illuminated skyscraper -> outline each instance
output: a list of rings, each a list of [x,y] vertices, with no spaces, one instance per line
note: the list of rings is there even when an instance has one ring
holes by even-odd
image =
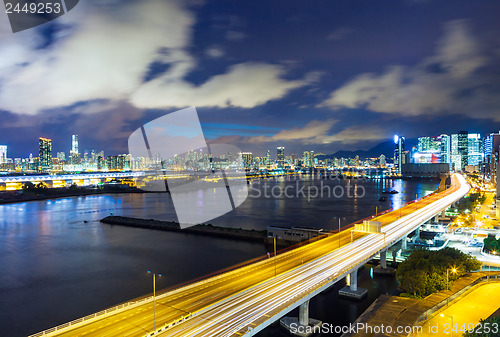
[[[405,162],[405,139],[406,138],[395,135],[394,138],[395,145],[394,156],[394,165],[397,174],[401,174],[402,170],[402,166]]]
[[[451,162],[451,139],[449,135],[443,134],[438,137],[438,138],[440,142],[440,146],[441,162],[450,164]]]
[[[0,145],[0,164],[6,163],[7,161],[7,146],[5,145]]]
[[[254,160],[253,153],[251,152],[242,152],[241,154],[244,168],[247,169],[252,169]]]
[[[500,151],[500,132],[498,133],[491,133],[484,137],[483,144],[483,158],[482,172],[486,180],[494,181],[497,164]]]
[[[78,135],[72,135],[72,145],[70,153],[70,163],[74,165],[77,165],[81,163],[81,158],[79,152],[79,146],[78,139]]]
[[[265,161],[266,166],[269,166],[271,163],[270,150],[267,150],[266,157],[266,163]]]
[[[52,143],[51,139],[44,138],[40,137],[39,140],[39,170],[44,172],[49,171],[52,169]]]
[[[305,151],[303,154],[303,159],[302,157],[303,165],[304,167],[309,168],[313,167],[314,165],[314,151]]]
[[[277,147],[277,164],[278,168],[284,168],[284,166],[285,160],[284,147]]]
[[[72,149],[71,151],[75,153],[79,153],[79,152],[78,135],[72,135]]]
[[[382,167],[386,167],[386,156],[382,154],[381,156],[380,154],[379,161],[379,166]]]
[[[465,171],[465,168],[468,164],[468,131],[460,131],[458,135],[458,153],[460,154],[461,160],[461,169]]]
[[[482,140],[480,134],[468,134],[468,165],[478,166],[482,161],[483,157],[482,150]]]

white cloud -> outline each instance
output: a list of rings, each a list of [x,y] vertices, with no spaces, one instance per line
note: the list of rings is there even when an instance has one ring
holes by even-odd
[[[168,74],[157,78],[141,86],[132,97],[132,102],[137,106],[148,108],[198,106],[217,107],[222,108],[232,106],[250,108],[284,96],[291,90],[306,85],[316,77],[306,75],[306,79],[300,80],[286,80],[281,77],[285,74],[285,70],[282,66],[259,63],[243,63],[232,66],[226,73],[214,76],[200,86],[196,86],[179,78],[174,79]]]
[[[40,38],[37,30],[30,30],[16,34],[11,34],[6,38],[2,33],[2,48],[0,52],[0,60],[16,60],[16,64],[10,64],[0,69],[0,108],[19,113],[34,114],[43,109],[70,105],[76,102],[97,99],[123,100],[140,85],[148,65],[158,57],[159,48],[169,48],[166,57],[180,56],[175,61],[182,62],[186,59],[181,51],[188,43],[190,35],[190,28],[194,21],[191,13],[183,8],[177,1],[162,1],[133,2],[112,6],[102,5],[98,2],[82,2],[57,22],[70,27],[66,36],[62,35],[48,48],[35,50],[32,41]]]
[[[32,29],[13,35],[5,24],[0,29],[0,109],[20,114],[34,115],[43,110],[70,106],[80,102],[107,100],[113,102],[131,101],[139,108],[195,105],[200,106],[229,106],[250,107],[283,97],[288,91],[307,84],[309,79],[288,81],[281,77],[286,71],[282,68],[274,65],[249,63],[236,65],[230,68],[227,73],[214,76],[198,88],[183,79],[196,65],[196,61],[185,51],[190,47],[194,14],[184,7],[187,2],[179,0],[154,0],[117,3],[94,0],[82,2],[70,12],[54,22],[63,27],[48,48],[36,49],[42,38],[39,29]],[[155,79],[143,84],[143,79],[153,61],[170,64],[167,71]],[[94,113],[99,111],[99,105],[84,104],[80,107],[81,113]],[[221,49],[213,47],[206,51],[210,57],[221,57],[224,53]]]
[[[272,136],[257,136],[248,138],[248,142],[251,143],[272,142],[277,141],[302,140],[306,143],[317,143],[319,138],[323,138],[329,131],[336,122],[336,121],[331,119],[331,120],[322,121],[318,121],[314,120],[310,122],[303,127],[289,129],[287,130],[283,130]]]
[[[362,141],[374,141],[387,139],[387,132],[380,127],[371,125],[361,125],[348,127],[337,132],[333,132],[332,129],[338,121],[333,119],[326,120],[314,120],[301,127],[292,128],[283,130],[271,136],[229,136],[221,137],[213,141],[215,143],[242,143],[249,144],[270,143],[299,142],[304,145],[316,145],[336,143],[349,144],[355,144]]]
[[[435,55],[424,60],[415,67],[391,66],[382,74],[366,73],[357,76],[335,91],[320,106],[334,109],[347,108],[365,108],[374,112],[408,115],[463,114],[476,118],[488,118],[500,120],[499,107],[500,99],[496,80],[485,74],[481,69],[491,64],[491,60],[483,56],[480,46],[469,32],[468,26],[465,21],[460,20],[446,23],[444,37],[438,42]]]
[[[208,48],[205,52],[206,55],[212,58],[219,58],[225,55],[224,51],[221,48],[213,46],[213,47]]]

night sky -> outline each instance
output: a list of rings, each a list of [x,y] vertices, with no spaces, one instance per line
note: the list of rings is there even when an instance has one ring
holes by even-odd
[[[411,138],[466,130],[483,134],[500,131],[500,1],[391,0],[241,1],[152,1],[82,0],[78,6],[64,16],[37,28],[13,34],[5,12],[0,12],[0,144],[9,146],[9,157],[26,157],[31,153],[38,155],[37,142],[39,136],[53,138],[53,152],[70,150],[72,134],[79,134],[81,152],[86,149],[104,150],[107,155],[127,152],[127,137],[141,125],[167,113],[191,106],[196,106],[206,136],[211,142],[232,144],[261,156],[265,150],[284,145],[288,154],[311,150],[328,154],[341,150],[368,149],[399,134]]]

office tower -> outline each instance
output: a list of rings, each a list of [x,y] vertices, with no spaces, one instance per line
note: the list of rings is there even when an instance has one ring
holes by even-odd
[[[5,145],[0,145],[0,164],[6,163],[7,161],[7,146]]]
[[[360,164],[359,155],[356,155],[354,161],[354,166],[359,167]]]
[[[461,164],[461,170],[465,170],[465,169],[468,164],[468,131],[460,131],[458,134],[458,153],[460,154]]]
[[[494,180],[496,169],[496,164],[498,160],[499,151],[500,145],[500,132],[498,133],[491,133],[485,136],[483,142],[483,157],[482,174],[486,180]]]
[[[404,137],[400,137],[396,134],[394,137],[395,146],[394,155],[394,167],[395,169],[397,174],[401,174],[402,170],[402,166],[405,162],[405,139]]]
[[[70,152],[70,157],[69,162],[73,165],[77,165],[81,164],[81,158],[79,152],[79,146],[78,139],[78,135],[72,135],[72,146]]]
[[[379,160],[379,166],[381,167],[385,167],[386,165],[386,159],[385,155],[381,154],[383,155],[380,155]]]
[[[72,135],[72,149],[71,151],[75,153],[79,153],[79,149],[78,146],[79,148],[78,139],[78,135]]]
[[[284,162],[285,156],[284,151],[284,147],[277,147],[277,167],[280,168],[284,168],[284,166],[285,160]]]
[[[482,140],[480,134],[468,134],[468,165],[477,166],[481,163],[483,158],[482,149]]]
[[[65,160],[65,153],[63,152],[57,152],[57,157],[60,162],[66,161]]]
[[[313,167],[314,163],[314,151],[305,151],[303,154],[303,159],[302,157],[303,165],[304,167],[309,168]]]
[[[118,166],[118,157],[116,156],[109,156],[106,158],[107,164],[108,171],[109,170],[116,170]]]
[[[52,143],[51,139],[44,138],[40,137],[39,140],[39,162],[38,166],[40,171],[45,171],[43,172],[50,171],[52,168]]]
[[[451,140],[449,135],[443,134],[438,137],[440,143],[440,147],[441,163],[446,163],[450,164],[451,162],[451,156],[450,158],[451,152]]]
[[[458,147],[458,134],[452,134],[451,137],[451,152],[450,157],[452,168],[453,170],[458,171],[462,170],[462,166],[461,155],[459,154]]]
[[[267,150],[266,157],[266,163],[265,161],[266,166],[269,166],[271,164],[270,151],[271,150]]]
[[[242,152],[241,155],[243,163],[243,167],[246,169],[252,169],[253,167],[254,158],[252,152]]]

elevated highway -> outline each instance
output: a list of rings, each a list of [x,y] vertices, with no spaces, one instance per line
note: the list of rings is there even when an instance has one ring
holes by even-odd
[[[258,260],[230,271],[160,294],[156,296],[156,331],[153,331],[153,297],[142,298],[31,336],[148,336],[154,334],[160,336],[252,336],[298,306],[307,307],[308,300],[349,275],[351,288],[356,291],[357,269],[377,254],[385,253],[388,247],[399,241],[424,222],[432,218],[468,193],[469,187],[462,175],[452,175],[452,186],[443,192],[435,193],[394,211],[379,216],[373,219],[382,223],[382,234],[369,234],[353,232],[349,228],[335,234],[330,234],[325,238],[283,253],[271,258]]]

